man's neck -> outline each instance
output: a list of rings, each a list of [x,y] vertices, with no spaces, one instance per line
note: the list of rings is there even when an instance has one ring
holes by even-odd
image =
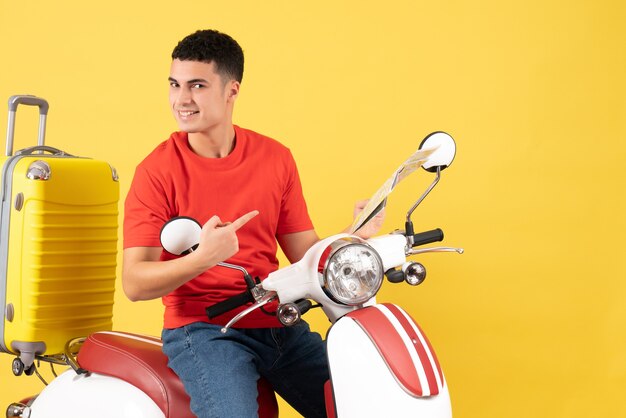
[[[228,124],[227,126],[216,127],[210,131],[190,133],[188,135],[188,140],[190,148],[198,155],[207,158],[223,158],[230,154],[234,148],[235,142],[235,132],[232,124]]]

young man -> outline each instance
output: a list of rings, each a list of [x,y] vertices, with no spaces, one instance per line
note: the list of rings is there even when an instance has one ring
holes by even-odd
[[[238,96],[243,74],[243,50],[230,36],[211,30],[202,30],[188,36],[174,48],[169,80],[171,109],[180,128],[139,164],[125,203],[123,283],[124,291],[131,300],[144,300],[162,297],[165,306],[163,338],[163,349],[169,360],[169,365],[181,379],[191,399],[191,409],[199,417],[251,417],[257,414],[257,380],[264,376],[279,394],[305,417],[324,417],[323,384],[328,378],[324,343],[319,335],[310,331],[306,323],[287,328],[282,327],[275,317],[258,310],[238,323],[236,328],[223,335],[219,329],[240,310],[235,310],[212,320],[205,317],[205,308],[243,291],[246,285],[240,272],[215,265],[222,261],[244,266],[253,277],[264,278],[277,267],[277,242],[291,262],[298,261],[318,239],[307,211],[295,162],[287,148],[272,139],[232,124],[233,106]],[[199,248],[185,257],[170,256],[160,247],[159,234],[163,225],[174,216],[189,216],[203,223]],[[382,218],[378,217],[361,236],[371,235],[381,226]],[[358,202],[355,213],[365,205]]]

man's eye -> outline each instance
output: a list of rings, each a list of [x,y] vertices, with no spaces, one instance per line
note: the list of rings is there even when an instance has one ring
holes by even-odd
[[[179,87],[178,83],[172,82],[170,82],[170,87],[174,87],[175,88]]]
[[[205,86],[201,84],[194,84],[193,83],[192,88],[197,89],[203,88]]]

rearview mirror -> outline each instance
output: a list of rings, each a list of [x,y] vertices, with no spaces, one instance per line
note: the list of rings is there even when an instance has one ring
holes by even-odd
[[[170,219],[163,227],[160,234],[160,241],[163,248],[168,252],[175,255],[185,255],[193,251],[198,247],[200,235],[202,227],[195,219],[180,216]]]
[[[422,166],[426,171],[436,173],[439,166],[440,171],[450,166],[455,157],[456,147],[454,139],[448,134],[441,131],[430,133],[424,140],[423,140],[419,147],[420,150],[437,148],[428,158],[426,162],[424,162]]]

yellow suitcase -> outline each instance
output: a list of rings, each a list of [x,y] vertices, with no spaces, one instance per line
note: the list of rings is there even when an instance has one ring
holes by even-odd
[[[9,100],[9,116],[6,157],[1,157],[0,266],[0,300],[4,315],[0,323],[0,350],[19,356],[23,366],[30,367],[36,356],[61,354],[68,340],[87,335],[94,331],[111,329],[116,267],[119,185],[115,169],[105,162],[70,155],[57,149],[43,145],[48,104],[45,100],[32,96],[12,96]],[[38,106],[40,115],[38,145],[12,154],[16,110],[19,104]]]

